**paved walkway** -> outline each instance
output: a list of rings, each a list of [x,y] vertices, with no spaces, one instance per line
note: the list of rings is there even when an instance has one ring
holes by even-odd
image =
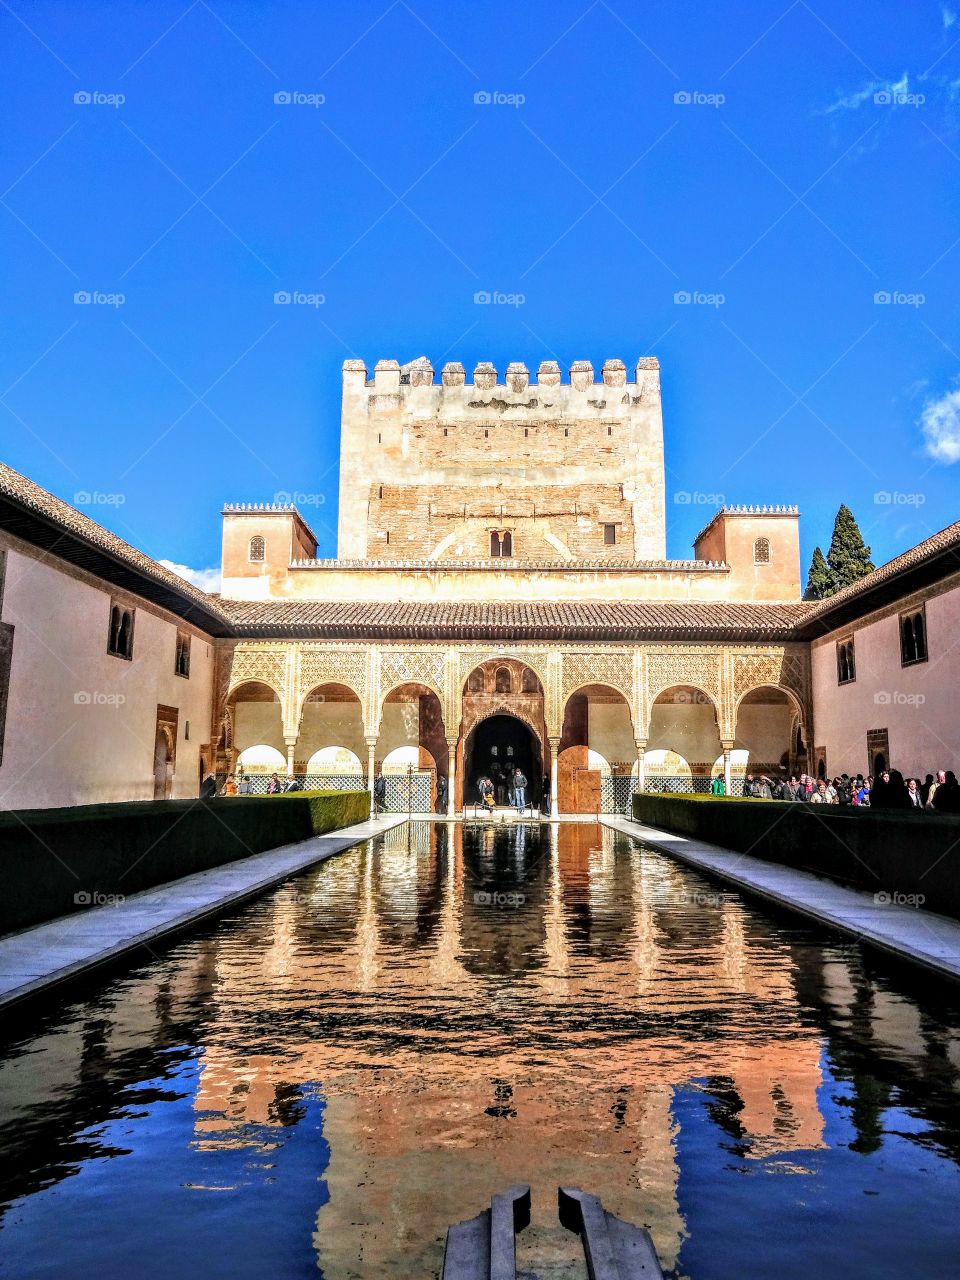
[[[639,839],[697,869],[704,870],[753,893],[833,927],[895,955],[953,979],[960,979],[960,921],[910,906],[877,903],[872,893],[838,885],[805,872],[778,865],[693,838],[653,828],[621,817],[602,817],[603,824]]]
[[[130,896],[119,905],[94,907],[0,938],[0,1010],[142,946],[148,956],[150,943],[205,918],[215,916],[296,874],[406,820],[405,815],[388,815],[325,835],[284,846],[179,879]]]

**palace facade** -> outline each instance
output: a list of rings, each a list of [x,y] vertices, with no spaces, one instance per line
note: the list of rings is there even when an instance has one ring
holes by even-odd
[[[734,792],[746,770],[865,771],[887,764],[913,774],[956,765],[960,749],[954,701],[960,667],[953,640],[960,624],[960,523],[949,527],[824,603],[802,602],[797,509],[725,506],[699,532],[690,560],[666,560],[664,455],[658,362],[574,363],[565,383],[555,362],[542,363],[534,381],[523,364],[509,364],[502,383],[492,366],[447,364],[439,374],[422,358],[407,365],[381,360],[371,375],[359,360],[344,364],[338,559],[319,559],[310,525],[293,506],[246,503],[223,508],[222,592],[205,595],[12,470],[0,467],[0,800],[6,808],[196,794],[203,772],[243,771],[258,785],[271,770],[298,775],[312,785],[368,786],[382,768],[392,807],[435,812],[439,787],[451,815],[473,802],[481,773],[498,780],[518,765],[556,814],[624,811],[634,788],[705,789],[719,773]]]

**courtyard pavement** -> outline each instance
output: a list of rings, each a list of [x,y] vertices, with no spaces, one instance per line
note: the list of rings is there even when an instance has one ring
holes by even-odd
[[[743,889],[851,935],[900,958],[916,963],[951,979],[960,979],[960,921],[913,906],[882,901],[887,895],[844,887],[800,870],[778,865],[706,842],[651,827],[621,817],[603,816],[600,820],[609,827],[636,838],[694,868],[710,873]]]
[[[406,821],[406,815],[386,815],[329,834],[294,843],[213,868],[134,894],[117,905],[95,906],[0,938],[0,1010],[110,961],[127,952],[142,951],[138,959],[148,960],[152,954],[150,944],[205,918],[215,916],[306,869]]]

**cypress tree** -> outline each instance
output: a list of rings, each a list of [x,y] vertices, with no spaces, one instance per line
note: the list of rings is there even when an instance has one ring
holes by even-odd
[[[857,581],[876,568],[870,558],[870,549],[865,543],[855,518],[847,505],[840,504],[836,518],[831,542],[827,557],[827,563],[833,577],[833,586],[829,595]]]
[[[806,588],[804,595],[804,600],[819,600],[833,594],[836,589],[834,577],[820,547],[816,546],[814,550],[808,575]]]

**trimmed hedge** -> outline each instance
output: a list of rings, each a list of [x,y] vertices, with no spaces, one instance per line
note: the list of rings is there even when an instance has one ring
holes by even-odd
[[[924,908],[960,918],[960,816],[727,797],[636,793],[633,798],[634,817],[641,823],[711,842],[732,850],[805,871],[896,900],[898,896],[921,896]]]
[[[364,821],[370,816],[368,791],[312,791],[270,796],[118,803],[0,813],[0,932],[9,932],[84,908],[99,895],[129,895],[168,881]]]

